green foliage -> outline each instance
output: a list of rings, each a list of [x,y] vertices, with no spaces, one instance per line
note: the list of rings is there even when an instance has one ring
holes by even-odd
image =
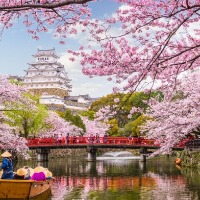
[[[118,98],[119,100],[119,102],[121,102],[123,97],[124,97],[124,94],[122,93],[117,93],[115,94],[110,94],[97,100],[98,101],[93,102],[90,108],[90,110],[94,111],[95,112],[100,111],[98,110],[106,106],[110,106],[111,110],[115,110],[116,109],[115,107],[116,103],[113,101]],[[122,109],[118,109],[118,111],[115,117],[118,122],[118,126],[121,127],[126,123],[127,119],[128,112],[126,110]]]
[[[24,84],[20,81],[15,79],[13,79],[11,77],[10,82],[13,84],[22,86]]]
[[[192,152],[193,151],[184,150],[182,153],[181,158],[182,162],[181,163],[182,166],[188,168],[198,168],[199,170],[200,166],[200,154],[197,150],[197,153],[196,151]]]
[[[90,120],[94,120],[95,116],[95,112],[91,110],[86,110],[88,111],[84,111],[80,112],[80,115],[84,117],[86,117]]]
[[[110,94],[106,96],[102,97],[91,104],[93,105],[90,106],[90,110],[96,112],[98,111],[103,107],[107,105],[111,106],[111,107],[116,104],[114,101],[114,99],[119,98],[120,101],[124,95],[123,93],[117,93],[115,94]]]
[[[118,136],[119,127],[118,126],[118,122],[115,118],[110,120],[109,120],[108,124],[110,125],[110,128],[107,132],[109,136]]]
[[[20,135],[26,138],[31,134],[35,136],[41,128],[44,128],[45,126],[44,120],[47,116],[47,110],[45,106],[40,104],[39,103],[39,98],[30,94],[24,94],[24,97],[30,99],[32,103],[32,105],[27,105],[23,103],[13,103],[12,106],[12,110],[8,111],[5,112],[5,113],[10,120],[7,121],[7,123],[11,126],[17,127],[17,128],[20,133]],[[33,106],[34,104],[34,108]]]
[[[84,133],[86,130],[86,129],[85,125],[82,120],[80,116],[78,115],[73,115],[71,111],[72,110],[67,110],[64,112],[58,112],[59,115],[67,121],[76,126],[82,129],[83,129]]]
[[[126,124],[124,128],[124,132],[126,133],[126,136],[141,136],[141,134],[140,130],[141,130],[140,126],[144,124],[149,118],[143,115],[140,115],[137,119]]]
[[[80,116],[76,115],[75,115],[72,120],[72,124],[73,124],[78,127],[83,129],[84,133],[86,130],[86,129],[85,125],[82,120]]]
[[[111,135],[118,135],[123,132],[127,135],[133,134],[140,134],[139,125],[142,124],[143,118],[142,116],[140,119],[141,113],[137,112],[133,114],[131,119],[127,118],[132,108],[133,107],[134,107],[138,108],[144,112],[145,112],[148,107],[148,100],[153,97],[157,97],[158,101],[162,101],[163,97],[162,93],[158,91],[157,91],[149,93],[139,92],[124,94],[125,93],[110,94],[97,100],[97,101],[93,102],[90,108],[90,110],[95,112],[99,111],[99,109],[104,107],[106,106],[110,106],[111,110],[116,110],[117,112],[113,119],[110,119],[109,123],[111,123],[111,127],[109,131],[107,132]],[[119,101],[116,106],[115,100],[118,97]],[[118,131],[121,130],[125,127],[125,131]],[[132,122],[134,127],[133,131]],[[137,121],[133,123],[136,119]],[[114,120],[116,122],[113,124]]]
[[[130,112],[131,108],[134,107],[142,109],[145,112],[148,107],[148,101],[150,98],[154,98],[157,97],[159,101],[162,101],[163,97],[163,94],[161,92],[157,91],[155,92],[147,93],[141,92],[137,92],[130,94],[126,94],[123,98],[121,102],[122,106],[123,104],[123,109],[128,110],[126,111]],[[137,113],[135,117],[134,115],[132,119],[137,119],[135,118],[139,117]]]

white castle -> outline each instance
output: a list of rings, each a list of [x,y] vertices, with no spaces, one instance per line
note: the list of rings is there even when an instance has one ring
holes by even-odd
[[[70,96],[71,89],[72,87],[70,83],[72,79],[69,79],[66,71],[65,70],[64,65],[58,62],[59,57],[56,55],[55,49],[43,50],[38,49],[37,53],[33,56],[36,60],[33,62],[28,64],[29,66],[24,77],[22,78],[25,86],[29,89],[35,93],[40,95],[40,103],[49,105],[53,106],[57,105],[58,106],[63,106],[70,109],[82,109],[80,110],[86,109],[91,102],[92,99],[88,95]],[[85,100],[84,97],[88,97]]]

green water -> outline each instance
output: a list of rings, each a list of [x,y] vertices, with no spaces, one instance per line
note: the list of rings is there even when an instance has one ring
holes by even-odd
[[[174,163],[174,158],[158,157],[147,160],[146,164],[138,160],[105,160],[93,162],[87,162],[86,158],[76,156],[78,157],[70,157],[63,159],[55,159],[51,160],[47,163],[37,163],[52,170],[55,180],[52,187],[53,197],[50,199],[55,200],[191,200],[200,200],[200,171],[196,170],[186,170],[176,167]],[[24,165],[28,165],[34,167],[38,164],[34,161],[28,163],[24,162],[18,163],[16,167],[20,167]]]

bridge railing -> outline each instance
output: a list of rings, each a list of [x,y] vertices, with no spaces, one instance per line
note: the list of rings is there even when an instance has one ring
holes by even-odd
[[[195,140],[191,140],[186,143],[186,147],[189,148],[193,148],[191,149],[195,148],[193,149],[197,148],[200,148],[200,139],[193,139]]]
[[[51,138],[29,138],[28,141],[28,146],[42,146],[61,145],[68,145],[77,144],[75,145],[81,144],[79,145],[97,144],[110,145],[108,144],[117,145],[133,145],[152,146],[159,146],[161,145],[154,140],[140,137],[91,137],[77,137],[73,136],[71,137]],[[181,148],[188,147],[195,148],[200,147],[200,140],[183,139],[183,140],[179,142],[176,146]]]
[[[142,145],[153,146],[157,145],[158,147],[158,144],[155,144],[155,140],[152,140],[139,137],[134,137],[130,138],[126,137],[63,137],[61,138],[32,138],[28,139],[28,146],[33,146],[44,145],[42,146],[49,145],[47,146],[51,145],[60,144],[58,145],[76,144],[107,144],[120,145],[124,144],[129,145]]]

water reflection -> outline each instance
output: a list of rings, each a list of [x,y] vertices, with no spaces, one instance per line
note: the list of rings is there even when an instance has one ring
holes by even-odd
[[[124,161],[109,160],[93,162],[88,162],[83,158],[74,158],[70,157],[66,159],[56,159],[48,162],[48,168],[53,172],[55,179],[52,188],[53,193],[52,200],[69,200],[76,199],[93,200],[140,200],[138,199],[147,200],[160,200],[167,199],[181,200],[200,199],[200,172],[196,172],[189,170],[178,169],[174,164],[173,159],[167,158],[156,158],[148,160],[146,164],[137,160],[122,160]],[[26,163],[33,167],[38,164],[33,162],[31,163]],[[18,166],[26,165],[23,163],[18,163]]]

